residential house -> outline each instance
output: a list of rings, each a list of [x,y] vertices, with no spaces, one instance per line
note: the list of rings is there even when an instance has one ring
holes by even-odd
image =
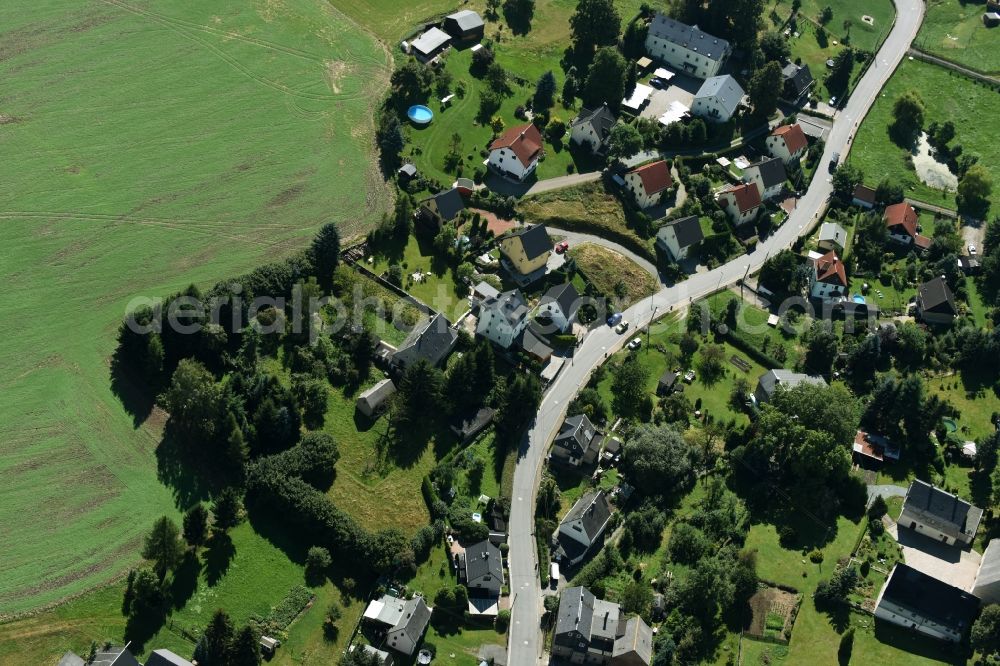
[[[830,251],[813,261],[813,269],[810,275],[810,297],[822,301],[838,301],[847,296],[849,283],[844,265],[835,251]]]
[[[389,400],[396,392],[396,387],[391,379],[386,378],[376,384],[362,393],[358,398],[356,402],[356,408],[360,413],[369,418],[373,418],[388,406]]]
[[[795,104],[805,101],[815,83],[808,65],[802,64],[788,63],[782,70],[783,85],[781,98],[790,103]]]
[[[443,26],[444,30],[457,42],[477,42],[483,38],[484,34],[484,23],[482,18],[477,12],[466,9],[446,16]]]
[[[804,156],[808,148],[808,139],[798,123],[789,125],[781,125],[775,128],[766,139],[766,146],[770,155],[781,160],[786,164],[799,160]]]
[[[559,525],[555,539],[555,549],[559,559],[565,566],[574,566],[582,562],[590,551],[599,544],[612,514],[612,510],[604,490],[595,490],[584,494],[574,505]]]
[[[517,275],[526,276],[545,268],[553,246],[544,225],[536,225],[520,229],[505,236],[500,243],[500,250],[503,257],[509,264],[511,272]]]
[[[418,176],[418,169],[411,163],[405,163],[397,171],[398,180],[402,183],[410,181]]]
[[[902,563],[897,563],[890,574],[878,597],[874,614],[876,618],[936,639],[957,643],[961,641],[978,614],[979,600],[975,596],[916,570]]]
[[[500,294],[495,298],[487,299],[482,303],[476,329],[476,334],[485,337],[504,349],[509,349],[529,324],[529,309],[522,293],[517,288]]]
[[[408,600],[398,598],[387,594],[369,603],[363,615],[364,621],[384,635],[384,646],[406,655],[413,655],[421,641],[430,619],[432,610],[420,595]]]
[[[657,396],[665,396],[674,392],[675,388],[677,388],[678,373],[667,369],[659,379],[657,387]]]
[[[943,275],[924,283],[919,286],[916,301],[917,316],[928,324],[939,324],[946,325],[951,323],[959,313],[952,293]]]
[[[971,546],[983,515],[983,510],[968,503],[956,496],[921,480],[912,481],[907,492],[897,524],[901,527],[907,527],[936,541],[961,547]]]
[[[592,154],[599,154],[603,153],[611,128],[615,125],[617,118],[607,105],[607,104],[594,108],[583,108],[577,116],[570,122],[570,142],[582,146],[586,145]]]
[[[570,281],[552,287],[542,296],[536,317],[543,322],[547,321],[559,331],[564,333],[571,330],[581,303],[581,297],[574,285]]]
[[[900,447],[884,437],[875,433],[870,433],[860,429],[856,433],[852,448],[855,462],[862,465],[881,464],[885,460],[898,461],[900,457]]]
[[[365,644],[357,647],[374,658],[376,666],[393,666],[394,661],[392,655],[387,652],[378,649],[370,645]],[[356,649],[353,645],[351,650]]]
[[[472,305],[477,306],[486,300],[499,296],[500,292],[497,288],[484,281],[482,281],[476,284],[471,295]]]
[[[653,632],[639,616],[624,620],[618,604],[598,599],[586,588],[578,586],[569,588],[562,592],[553,636],[552,656],[559,660],[575,664],[594,664],[604,666],[647,666],[651,663]]]
[[[659,204],[662,193],[674,186],[668,163],[662,159],[636,168],[626,173],[624,177],[626,187],[639,207],[645,209]]]
[[[689,26],[658,12],[649,26],[645,46],[650,56],[657,59],[686,74],[702,79],[706,79],[717,75],[726,59],[731,53],[731,46],[727,41],[704,32],[696,26]]]
[[[451,38],[447,33],[436,27],[432,27],[410,43],[411,53],[419,60],[426,63],[431,60],[442,52],[448,47]]]
[[[820,249],[839,253],[843,253],[845,249],[847,241],[847,233],[845,229],[838,224],[831,222],[824,222],[820,229],[817,245]]]
[[[666,223],[658,229],[655,244],[660,250],[673,261],[678,262],[688,258],[691,249],[695,247],[705,238],[698,216],[687,216]]]
[[[803,383],[807,383],[822,386],[828,385],[822,377],[803,374],[780,368],[767,371],[760,377],[753,395],[758,405],[768,402],[779,389],[789,389]]]
[[[426,360],[431,366],[440,366],[455,347],[458,339],[458,333],[443,315],[438,314],[433,316],[421,330],[411,332],[404,343],[392,356],[390,362],[391,368],[398,373],[402,373],[409,367],[415,364],[420,360]]]
[[[706,80],[699,89],[694,97],[691,109],[692,114],[713,122],[724,123],[729,121],[735,113],[743,99],[745,93],[736,80],[731,75],[714,76]]]
[[[530,322],[515,340],[517,346],[521,349],[532,359],[541,365],[546,366],[552,358],[553,350],[538,325]]]
[[[918,221],[918,216],[915,210],[907,203],[901,202],[886,207],[883,217],[888,228],[890,240],[905,246],[913,245],[917,250],[924,250],[932,244],[932,239],[922,235],[917,231]]]
[[[145,666],[193,666],[193,663],[166,649],[158,649],[153,651],[145,662]]]
[[[452,419],[449,425],[449,429],[456,435],[462,443],[470,442],[492,422],[495,415],[495,410],[488,407],[481,407],[474,413],[459,414]]]
[[[973,586],[972,593],[980,599],[983,604],[1000,604],[1000,539],[992,539],[983,554],[979,570]]]
[[[74,653],[68,650],[62,657],[56,666],[141,666],[139,662],[126,646],[108,646],[97,650],[94,660],[86,661]]]
[[[623,632],[619,623],[620,634],[616,639],[613,647],[611,663],[612,666],[648,666],[652,663],[653,649],[653,631],[640,616],[634,616],[626,620]]]
[[[761,199],[767,201],[775,198],[782,193],[787,177],[782,160],[778,158],[768,158],[748,166],[743,172],[743,182],[752,183],[757,186]]]
[[[543,142],[541,134],[535,125],[530,123],[510,127],[491,143],[488,163],[497,173],[512,180],[523,181],[533,174],[542,154]]]
[[[852,197],[852,204],[868,210],[874,208],[876,201],[876,191],[872,188],[862,184],[858,184],[855,188]]]
[[[559,432],[554,441],[550,459],[554,464],[573,469],[586,468],[596,463],[604,437],[585,414],[578,414],[565,419]]]
[[[465,203],[457,189],[453,188],[440,192],[421,202],[417,214],[417,218],[430,232],[437,233],[445,223],[454,221],[460,212],[465,209]]]
[[[466,547],[464,553],[459,556],[460,564],[459,570],[460,580],[469,590],[469,612],[476,615],[496,615],[499,609],[498,602],[505,582],[502,557],[499,547],[490,540],[486,540]]]
[[[975,257],[963,255],[958,257],[957,262],[958,268],[967,275],[973,275],[978,274],[981,268],[979,260]]]
[[[720,192],[717,196],[717,202],[726,212],[734,224],[738,226],[755,220],[759,212],[761,204],[760,192],[755,184],[749,183],[735,186],[730,186]]]

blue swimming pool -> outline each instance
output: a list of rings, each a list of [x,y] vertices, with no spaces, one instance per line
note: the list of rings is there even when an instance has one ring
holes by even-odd
[[[408,110],[408,117],[414,124],[421,125],[429,124],[433,117],[433,113],[431,109],[423,105],[413,105]]]
[[[853,302],[859,304],[866,304],[866,301],[865,297],[859,294],[855,293],[852,298]]]

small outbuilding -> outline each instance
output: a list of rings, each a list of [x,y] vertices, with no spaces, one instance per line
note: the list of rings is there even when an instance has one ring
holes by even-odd
[[[477,12],[470,10],[462,10],[447,16],[443,26],[445,31],[456,41],[467,42],[478,41],[482,39],[484,35],[484,24],[483,20]]]
[[[377,415],[387,406],[389,398],[396,392],[396,387],[391,379],[384,379],[373,386],[361,394],[356,401],[356,409],[366,417],[371,418]]]

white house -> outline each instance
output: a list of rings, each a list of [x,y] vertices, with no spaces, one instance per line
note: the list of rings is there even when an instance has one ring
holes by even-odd
[[[757,186],[761,199],[765,201],[773,199],[782,193],[787,177],[782,160],[778,158],[772,157],[750,165],[743,172],[743,182],[753,183]]]
[[[919,222],[918,213],[907,203],[901,202],[886,207],[883,215],[889,234],[889,240],[905,246],[912,245],[919,250],[927,249],[933,241],[929,238],[919,233],[917,229]]]
[[[975,596],[899,562],[895,565],[878,597],[874,614],[875,618],[939,640],[957,643],[961,641],[978,614],[980,602]]]
[[[726,59],[731,53],[730,44],[725,40],[706,33],[695,26],[689,26],[658,12],[649,27],[646,40],[646,49],[649,55],[689,75],[704,79],[717,75]]]
[[[695,95],[691,109],[692,114],[706,119],[710,121],[724,123],[730,120],[741,103],[745,93],[736,80],[731,75],[714,76],[706,80]]]
[[[407,600],[384,594],[380,599],[371,601],[364,612],[364,620],[381,628],[385,633],[385,646],[406,655],[412,655],[421,641],[433,611],[420,596],[415,596],[411,599]]]
[[[703,233],[698,216],[689,216],[668,222],[657,231],[656,245],[674,261],[680,261],[689,257],[689,251],[704,239]]]
[[[780,159],[786,164],[799,159],[804,155],[808,147],[808,140],[800,125],[796,124],[777,126],[766,139],[766,146],[770,155]]]
[[[485,300],[480,307],[480,313],[476,328],[476,334],[485,337],[504,349],[508,349],[529,323],[529,308],[520,290],[514,289],[500,294],[496,297]]]
[[[847,233],[845,229],[838,224],[831,222],[824,222],[820,229],[817,245],[820,249],[842,253],[844,252],[847,240]]]
[[[593,154],[602,153],[611,130],[618,119],[605,103],[604,105],[593,109],[584,108],[570,123],[570,142],[582,146],[586,145]]]
[[[844,264],[833,250],[817,258],[813,263],[813,270],[810,276],[810,297],[824,301],[837,301],[846,296],[848,289],[848,280]]]
[[[959,497],[916,478],[911,484],[907,492],[897,524],[901,527],[907,527],[936,541],[946,544],[962,547],[971,545],[974,539],[983,514],[983,510],[966,502]]]
[[[752,221],[757,217],[761,204],[760,192],[754,183],[745,183],[741,185],[729,187],[718,194],[717,201],[736,225],[740,225]]]
[[[636,168],[626,173],[624,177],[626,187],[633,196],[638,206],[645,209],[656,205],[660,202],[661,194],[673,186],[673,182],[667,162],[660,160]]]
[[[547,321],[561,332],[568,332],[571,328],[582,300],[579,293],[570,281],[562,284],[551,287],[541,298],[536,318]]]
[[[491,143],[488,163],[491,168],[501,175],[514,180],[522,181],[529,177],[535,170],[542,153],[543,140],[539,131],[531,122],[527,124],[511,127]]]

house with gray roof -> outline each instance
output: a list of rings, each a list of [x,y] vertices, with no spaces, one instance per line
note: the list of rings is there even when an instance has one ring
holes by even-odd
[[[979,597],[983,604],[1000,604],[1000,539],[992,539],[983,554],[980,567],[972,591],[975,596]]]
[[[814,80],[808,65],[789,62],[782,70],[783,85],[781,98],[787,102],[794,104],[802,102],[807,98],[814,84]]]
[[[787,177],[783,161],[775,156],[750,165],[743,172],[743,181],[755,184],[763,201],[770,200],[782,194]]]
[[[553,245],[544,225],[540,224],[522,228],[503,237],[500,243],[500,249],[504,266],[515,280],[522,285],[528,284],[544,275],[548,259],[553,249]]]
[[[890,574],[878,597],[874,614],[876,619],[893,624],[923,635],[948,642],[960,643],[978,614],[980,603],[979,598],[901,563],[897,563]]]
[[[847,231],[841,226],[833,222],[824,222],[821,227],[818,238],[817,245],[820,249],[828,251],[834,251],[842,255],[845,249],[847,241]]]
[[[166,649],[158,649],[153,651],[145,663],[145,666],[193,666],[193,663]]]
[[[961,547],[971,546],[983,515],[983,509],[974,506],[958,497],[922,480],[917,479],[910,483],[897,524],[901,527],[909,528],[938,542]]]
[[[542,296],[536,316],[543,324],[550,322],[552,326],[560,332],[566,332],[571,330],[581,303],[581,297],[574,285],[570,281],[552,287]]]
[[[666,223],[658,229],[655,244],[672,261],[679,262],[689,257],[689,252],[705,239],[698,216],[687,216]]]
[[[757,404],[767,403],[779,388],[788,389],[803,383],[808,383],[820,386],[827,386],[826,382],[822,377],[803,374],[780,368],[769,370],[760,377],[754,394]]]
[[[591,466],[596,462],[604,437],[585,414],[579,414],[565,419],[560,430],[553,443],[551,459],[554,464],[573,469],[578,469]]]
[[[633,617],[626,620],[622,615],[619,605],[598,598],[585,587],[577,586],[562,591],[553,637],[552,656],[565,662],[619,666],[649,666],[652,659],[652,631],[640,617]]]
[[[392,655],[387,652],[378,649],[370,645],[365,644],[358,647],[369,655],[373,657],[377,666],[393,666],[394,661]],[[356,647],[352,646],[351,650],[353,651]]]
[[[729,42],[705,32],[696,26],[690,26],[658,12],[650,23],[645,44],[648,54],[681,72],[702,79],[707,79],[717,75],[725,61],[732,51]]]
[[[495,605],[496,600],[500,595],[505,582],[501,552],[498,546],[488,539],[481,542],[468,546],[460,557],[460,581],[468,588],[470,600],[474,597],[491,599]]]
[[[421,202],[417,212],[417,218],[428,231],[436,233],[446,223],[454,221],[460,212],[465,209],[465,203],[458,189],[453,188],[439,192]]]
[[[570,141],[581,146],[587,145],[592,154],[602,154],[611,130],[617,121],[617,117],[604,103],[602,106],[593,108],[583,108],[570,124]]]
[[[432,317],[422,329],[412,332],[404,343],[392,356],[390,364],[394,371],[401,373],[420,360],[426,360],[431,366],[440,366],[455,347],[458,337],[458,333],[443,315],[437,314]]]
[[[745,93],[737,81],[730,75],[712,76],[706,80],[699,89],[694,97],[691,109],[691,113],[712,122],[723,123],[728,122],[735,113],[743,99]]]
[[[432,27],[410,42],[410,51],[420,62],[427,62],[435,57],[448,47],[451,38],[447,33],[436,27]]]
[[[958,309],[951,291],[944,277],[938,277],[919,285],[916,303],[918,317],[927,323],[947,325],[953,322],[958,313]]]
[[[476,334],[485,337],[504,349],[509,349],[529,324],[529,308],[527,302],[519,289],[513,289],[499,294],[497,297],[487,299],[482,302],[476,328]]]
[[[384,646],[406,655],[413,655],[421,641],[430,619],[432,611],[421,596],[415,596],[411,599],[407,600],[384,594],[380,599],[371,601],[364,612],[363,619],[369,626],[373,628],[384,642]]]
[[[356,408],[360,413],[369,418],[373,418],[388,406],[388,401],[396,393],[396,387],[391,379],[387,378],[382,380],[360,394],[357,399],[356,404]]]
[[[129,649],[129,645],[123,646],[109,646],[98,649],[93,660],[88,662],[71,651],[66,652],[61,658],[57,665],[58,666],[142,666]]]
[[[482,39],[484,35],[484,23],[482,18],[476,11],[465,9],[446,16],[443,25],[444,30],[457,42],[469,42],[478,41]]]
[[[565,565],[572,567],[583,561],[587,555],[601,543],[606,528],[612,514],[612,510],[604,490],[596,490],[584,494],[575,504],[561,522],[555,536],[555,551],[560,561]]]

